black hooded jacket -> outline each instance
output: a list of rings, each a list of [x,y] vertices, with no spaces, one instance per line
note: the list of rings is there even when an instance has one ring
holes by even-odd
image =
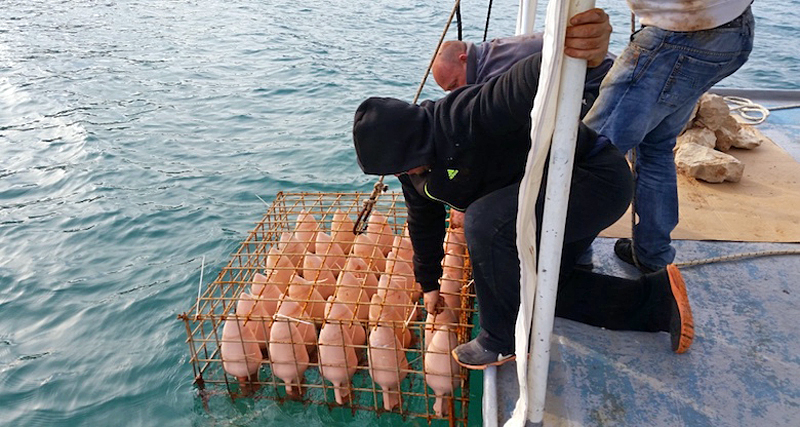
[[[419,176],[400,176],[408,212],[408,225],[414,251],[415,277],[425,291],[438,289],[443,255],[442,243],[445,231],[445,204],[462,211],[478,198],[521,180],[530,144],[531,112],[538,85],[542,55],[536,54],[519,62],[508,71],[482,84],[465,86],[434,102],[428,100],[416,105],[389,98],[369,98],[360,105],[355,114],[353,137],[359,165],[366,174],[383,175],[402,173],[420,166],[429,166],[429,172]],[[597,90],[584,93],[583,116],[596,98]],[[597,148],[590,144],[579,144],[576,159],[586,156]],[[596,134],[581,124],[578,139],[589,138],[593,142],[597,139]]]

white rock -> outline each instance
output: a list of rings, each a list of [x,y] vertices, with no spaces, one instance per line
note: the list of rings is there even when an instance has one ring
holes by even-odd
[[[762,142],[761,138],[757,135],[756,131],[750,126],[744,125],[740,125],[737,135],[733,142],[733,146],[737,148],[748,149],[752,149],[760,146]]]
[[[687,130],[678,137],[674,151],[677,151],[679,147],[684,144],[691,143],[710,148],[715,148],[716,140],[715,132],[703,127],[694,127]]]
[[[720,128],[725,120],[730,114],[730,110],[723,98],[717,95],[706,93],[699,99],[699,108],[696,114],[695,122],[701,122],[703,126],[715,131]]]
[[[729,114],[722,122],[721,126],[713,132],[716,134],[716,144],[714,148],[721,151],[728,151],[738,138],[738,133],[740,129],[740,124]]]
[[[740,182],[744,169],[744,165],[734,157],[724,153],[705,147],[695,144],[684,144],[676,151],[675,160],[679,172],[707,182],[717,183],[725,181]]]

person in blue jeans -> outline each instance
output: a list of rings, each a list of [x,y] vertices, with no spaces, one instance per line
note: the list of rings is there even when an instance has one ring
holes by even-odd
[[[737,0],[688,2],[676,0],[641,0],[629,3],[644,26],[631,36],[630,43],[617,59],[601,85],[598,98],[584,119],[586,125],[608,138],[624,153],[635,148],[635,174],[636,180],[634,204],[639,220],[633,231],[633,239],[619,239],[615,245],[615,252],[620,259],[638,266],[642,272],[652,272],[669,264],[675,259],[675,250],[671,244],[670,232],[678,225],[677,177],[673,154],[676,138],[688,120],[699,97],[714,85],[741,67],[747,60],[753,45],[754,21],[750,6],[751,0]]]

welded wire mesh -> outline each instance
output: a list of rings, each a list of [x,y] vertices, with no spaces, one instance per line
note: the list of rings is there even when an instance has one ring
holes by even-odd
[[[401,193],[385,193],[377,199],[365,234],[353,235],[353,223],[369,193],[280,193],[216,279],[204,289],[192,309],[179,316],[185,323],[195,383],[203,394],[227,393],[233,397],[288,399],[376,412],[394,412],[403,416],[448,421],[452,425],[467,425],[469,394],[468,371],[455,365],[449,353],[455,345],[468,341],[471,337],[474,296],[470,279],[470,266],[462,232],[447,230],[440,292],[447,306],[441,314],[425,316],[411,265],[412,252],[406,229],[406,212]]]

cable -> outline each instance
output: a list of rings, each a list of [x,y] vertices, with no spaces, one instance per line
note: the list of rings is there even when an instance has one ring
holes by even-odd
[[[456,9],[457,31],[457,37],[460,42],[463,38],[462,31],[462,22],[461,13],[460,2],[458,2]]]
[[[489,5],[488,5],[486,21],[484,30],[483,41],[485,42],[487,38],[488,29],[489,25],[492,6],[492,4],[493,0],[489,0]]]

